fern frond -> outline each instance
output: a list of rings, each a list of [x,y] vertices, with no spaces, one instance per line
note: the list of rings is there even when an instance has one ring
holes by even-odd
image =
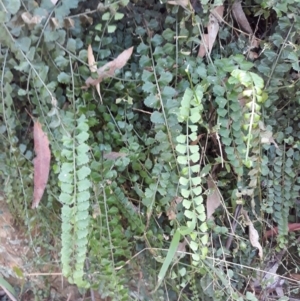
[[[181,167],[181,176],[179,180],[181,194],[183,198],[182,204],[184,208],[184,214],[187,220],[185,226],[180,227],[181,234],[186,235],[190,235],[191,239],[190,243],[190,247],[195,254],[193,256],[193,263],[196,264],[200,261],[199,251],[202,255],[202,259],[204,259],[208,250],[206,246],[208,240],[205,209],[203,204],[202,187],[201,188],[202,181],[200,173],[200,164],[199,166],[200,155],[199,146],[192,143],[197,140],[198,125],[202,123],[202,118],[203,106],[201,102],[203,95],[203,88],[201,85],[197,85],[194,89],[187,88],[182,99],[180,109],[178,115],[178,122],[185,123],[186,133],[178,136],[176,150],[178,154],[177,160]]]
[[[88,240],[90,196],[90,191],[91,183],[89,177],[91,171],[88,166],[89,160],[89,146],[85,143],[89,136],[88,131],[89,129],[85,115],[82,115],[76,122],[77,125],[69,136],[62,136],[63,147],[62,154],[65,158],[65,162],[61,166],[61,170],[59,175],[59,179],[61,183],[61,193],[59,199],[62,204],[62,232],[61,236],[62,242],[61,258],[64,276],[68,277],[71,282],[81,287],[85,287],[89,284],[84,280],[84,265],[86,257]]]

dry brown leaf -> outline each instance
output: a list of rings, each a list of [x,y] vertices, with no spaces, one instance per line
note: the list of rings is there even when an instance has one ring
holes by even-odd
[[[23,12],[21,15],[21,17],[26,24],[31,24],[32,15],[28,12]]]
[[[23,12],[21,15],[21,17],[25,23],[32,26],[33,25],[39,24],[42,20],[43,18],[44,20],[45,16],[33,16],[28,12]]]
[[[254,60],[258,58],[259,56],[259,55],[256,51],[252,50],[255,49],[259,48],[259,43],[260,43],[258,39],[253,35],[251,39],[249,50],[250,49],[249,53],[248,51],[248,57],[250,60]]]
[[[93,23],[93,18],[88,16],[88,15],[83,14],[82,16],[81,14],[79,18],[82,24],[92,25]]]
[[[49,22],[52,29],[54,30],[60,28],[61,26],[59,23],[58,19],[54,17],[50,18]]]
[[[107,153],[103,155],[103,157],[104,159],[115,160],[121,157],[127,156],[127,154],[126,153],[114,152],[109,152],[111,153]]]
[[[186,247],[187,243],[184,239],[184,241],[179,243],[176,251],[176,257],[179,258],[184,257],[186,253]]]
[[[250,242],[252,246],[258,248],[259,252],[259,256],[262,260],[263,256],[263,252],[261,244],[259,242],[259,235],[257,231],[254,227],[253,223],[250,220],[249,225],[249,236]]]
[[[246,105],[246,103],[250,102],[249,101],[248,99],[240,95],[238,96],[238,100],[242,108]]]
[[[75,24],[75,21],[73,19],[69,18],[65,18],[64,21],[64,26],[67,30],[68,29],[74,28]]]
[[[88,45],[87,56],[88,54],[88,61],[89,67],[91,72],[97,72],[97,67],[93,53],[93,51],[91,45]],[[101,99],[100,90],[100,82],[96,84],[96,89],[99,96]]]
[[[273,137],[273,133],[266,128],[263,122],[260,121],[259,124],[260,129],[260,133],[261,143],[264,144],[269,144],[273,143],[276,148],[278,148],[278,144],[276,142]]]
[[[92,48],[90,44],[89,43],[87,51],[88,61],[89,67],[91,72],[97,72],[97,66],[95,62],[95,58],[94,57]]]
[[[250,49],[258,48],[259,47],[259,43],[260,43],[258,39],[254,36],[253,35],[251,41],[250,45]]]
[[[168,220],[175,220],[176,218],[176,214],[174,208],[171,206],[167,209],[166,214],[168,218]]]
[[[261,245],[259,242],[259,235],[248,215],[247,210],[246,212],[243,208],[242,210],[242,213],[244,216],[246,220],[249,227],[249,239],[252,246],[257,248],[259,252],[258,254],[261,259],[263,258],[263,250]]]
[[[241,3],[239,0],[236,0],[233,5],[232,8],[232,12],[234,17],[236,21],[239,25],[245,32],[249,34],[254,34],[250,25],[242,8]]]
[[[289,275],[289,277],[299,282],[300,280],[300,274],[293,273]]]
[[[166,214],[167,215],[169,220],[173,220],[176,219],[177,209],[177,205],[182,202],[183,198],[178,196],[174,198],[173,199],[170,204],[170,207],[167,209]]]
[[[207,202],[206,206],[207,210],[207,219],[208,219],[213,215],[215,211],[221,204],[221,199],[220,194],[218,190],[217,186],[211,177],[209,176],[207,180],[207,184],[209,189],[213,191],[207,196]]]
[[[271,131],[267,131],[263,133],[261,133],[261,143],[269,144],[273,143],[276,148],[279,148],[278,145],[275,140],[274,141],[273,135]]]
[[[189,4],[189,0],[177,0],[173,1],[169,1],[166,3],[173,5],[179,5],[183,7],[184,8],[186,8]]]
[[[258,39],[254,38],[253,31],[242,8],[240,0],[236,0],[233,5],[232,8],[232,12],[234,17],[236,21],[242,29],[243,30],[247,33],[251,35],[253,35],[251,39],[249,48],[250,50],[259,47],[259,43]],[[256,60],[259,56],[257,52],[253,51],[249,51],[248,54],[248,58],[252,60]]]
[[[191,145],[198,145],[198,144],[200,140],[203,135],[203,134],[199,135],[198,135],[196,139],[189,144]]]
[[[41,124],[37,120],[34,124],[34,148],[36,155],[34,159],[34,192],[33,197],[32,208],[36,208],[38,205],[44,193],[45,188],[47,183],[50,169],[51,154],[49,146],[49,141],[47,135],[43,132]]]
[[[114,77],[115,71],[124,67],[131,56],[133,51],[133,47],[130,47],[122,52],[119,56],[112,61],[109,62],[97,70],[98,76],[97,80],[92,78],[93,77],[89,77],[86,81],[86,87],[92,86],[96,86],[99,82],[100,84],[103,79],[110,77]]]
[[[217,18],[211,13],[209,16],[208,32],[208,49],[210,54],[211,52],[211,51],[213,47],[215,41],[219,30],[219,24]]]
[[[198,53],[198,57],[204,57],[206,54],[207,53],[206,49],[208,50],[209,39],[208,34],[204,34],[203,36],[203,40],[200,46]]]
[[[224,6],[223,5],[215,7],[212,11],[212,13],[218,21],[219,22],[223,22]]]
[[[254,60],[258,58],[259,56],[257,52],[253,51],[249,51],[248,56],[248,57],[250,60]]]
[[[217,36],[219,29],[219,21],[220,23],[223,17],[224,7],[222,6],[218,6],[212,10],[209,16],[209,22],[207,26],[207,28],[208,34],[204,34],[203,36],[203,40],[200,46],[198,54],[199,57],[204,57],[207,53],[210,54]]]

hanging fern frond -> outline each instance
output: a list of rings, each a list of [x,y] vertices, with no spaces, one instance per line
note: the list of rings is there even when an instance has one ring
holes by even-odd
[[[87,286],[88,284],[84,279],[84,264],[86,257],[88,240],[90,196],[89,190],[91,186],[89,176],[92,170],[88,167],[89,159],[88,151],[90,147],[85,143],[89,136],[88,131],[89,129],[85,115],[82,115],[76,122],[76,126],[70,136],[62,136],[63,147],[62,154],[66,161],[62,163],[59,178],[61,185],[61,193],[59,199],[63,205],[62,210],[62,235],[61,233],[62,242],[61,259],[63,267],[63,274],[72,282],[80,286]]]
[[[197,140],[198,125],[202,123],[203,104],[202,106],[203,88],[201,85],[197,85],[194,89],[187,88],[182,99],[177,118],[179,122],[185,124],[186,133],[178,136],[176,150],[178,154],[177,160],[181,167],[181,176],[179,180],[181,194],[183,198],[182,204],[184,208],[184,214],[186,218],[186,226],[179,227],[182,235],[190,235],[191,239],[190,243],[190,247],[195,254],[193,257],[193,265],[200,261],[200,253],[203,260],[207,254],[208,250],[206,245],[208,240],[205,208],[203,204],[202,187],[201,188],[202,181],[201,177],[199,159],[200,161],[200,152],[199,145],[193,145],[193,142]],[[196,234],[196,229],[200,230]]]
[[[233,141],[234,143],[239,144],[237,141],[237,135],[242,138],[241,145],[238,145],[237,150],[241,150],[239,158],[242,160],[238,161],[240,165],[239,170],[248,172],[248,186],[245,192],[251,198],[252,208],[256,207],[255,206],[254,198],[256,193],[255,190],[260,187],[261,161],[261,139],[264,129],[263,123],[260,121],[261,115],[261,105],[267,100],[268,96],[264,91],[264,82],[262,78],[251,72],[237,69],[231,72],[231,76],[228,81],[229,83],[238,85],[237,89],[240,93],[238,96],[238,104],[240,108],[239,113],[239,122],[237,125],[233,117],[231,127],[235,137]],[[238,130],[238,125],[241,126],[242,131]],[[246,179],[246,174],[241,174]],[[244,165],[247,169],[243,169]]]

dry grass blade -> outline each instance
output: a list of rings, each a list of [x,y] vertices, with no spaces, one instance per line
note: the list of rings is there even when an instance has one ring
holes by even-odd
[[[51,154],[49,146],[49,141],[47,135],[43,132],[41,124],[37,120],[34,124],[34,148],[36,155],[34,159],[34,193],[33,197],[32,208],[36,208],[38,205],[44,193],[45,188],[47,183],[50,169]]]
[[[97,69],[98,76],[97,80],[90,77],[86,80],[86,85],[87,87],[92,86],[90,85],[95,86],[99,83],[104,79],[109,77],[113,77],[115,73],[115,71],[124,67],[131,56],[133,51],[133,47],[130,47],[122,52],[118,57],[113,60],[113,61],[109,62],[103,66],[101,68]]]

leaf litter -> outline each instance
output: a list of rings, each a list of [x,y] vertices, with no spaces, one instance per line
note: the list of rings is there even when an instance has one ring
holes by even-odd
[[[221,204],[221,197],[218,189],[217,186],[213,180],[212,177],[209,176],[207,180],[207,183],[208,189],[212,191],[207,197],[207,202],[206,206],[207,210],[207,219],[208,219],[213,215],[215,211]]]
[[[103,79],[111,77],[115,76],[114,75],[116,70],[122,69],[130,58],[132,54],[133,50],[133,47],[130,47],[122,52],[119,56],[112,61],[111,61],[107,63],[103,66],[97,69],[98,77],[95,79],[91,77],[87,78],[86,82],[86,86],[82,88],[87,88],[91,86],[95,86],[100,83],[101,83]]]
[[[50,168],[51,154],[49,146],[49,141],[47,136],[45,132],[43,132],[42,127],[39,121],[34,121],[34,148],[36,155],[34,159],[34,191],[33,196],[32,209],[37,208],[44,193],[45,188],[48,181],[49,174]]]

